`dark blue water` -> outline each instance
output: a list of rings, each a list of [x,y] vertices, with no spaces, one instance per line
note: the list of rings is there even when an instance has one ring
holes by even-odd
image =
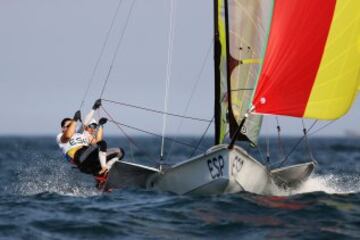
[[[2,137],[0,141],[0,193],[0,239],[360,239],[360,139],[313,139],[311,144],[313,152],[319,163],[317,173],[298,190],[296,195],[289,197],[268,197],[253,195],[248,193],[218,196],[195,197],[189,196],[181,196],[138,189],[125,189],[103,194],[95,189],[92,177],[81,174],[64,160],[58,150],[53,138],[18,138]],[[133,148],[133,154],[124,139],[111,139],[111,145],[120,145],[125,146],[128,160],[134,158],[150,165],[157,158],[159,145],[157,140],[149,138],[135,139],[143,149]],[[175,145],[171,149],[171,161],[176,162],[191,154],[191,150]],[[306,158],[304,146],[300,145],[299,149],[292,156],[291,161],[300,161]],[[297,139],[284,139],[288,151]],[[272,156],[276,155],[276,141],[272,141]],[[203,147],[212,144],[208,138]],[[194,143],[195,139],[180,139]],[[272,161],[276,161],[276,157],[272,157]]]

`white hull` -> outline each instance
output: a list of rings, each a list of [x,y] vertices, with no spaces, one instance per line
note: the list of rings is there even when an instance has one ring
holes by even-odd
[[[287,190],[298,187],[300,183],[308,178],[314,167],[313,163],[300,164],[270,171],[263,165],[249,155],[244,150],[239,147],[235,147],[231,150],[227,149],[227,146],[223,145],[210,149],[207,153],[176,165],[164,173],[156,173],[149,179],[148,188],[172,192],[179,194],[211,194],[234,193],[244,191],[264,195],[276,195],[281,190]]]
[[[268,172],[264,166],[248,155],[240,148],[236,147],[232,150],[228,150],[225,145],[220,147],[210,149],[206,154],[198,156],[185,162],[175,165],[164,173],[154,174],[148,183],[148,187],[164,191],[173,192],[179,194],[206,194],[233,193],[242,191],[246,191],[260,194],[264,194],[268,185],[270,180],[268,176]]]
[[[310,175],[314,167],[313,163],[307,163],[269,171],[266,167],[253,158],[244,150],[236,146],[230,151],[226,145],[220,145],[209,149],[206,153],[175,165],[161,173],[155,169],[150,169],[140,165],[132,166],[136,171],[132,170],[135,181],[140,186],[149,189],[171,192],[178,194],[211,194],[234,193],[244,191],[264,195],[276,195],[279,189],[295,188]],[[112,182],[120,181],[124,181],[124,177],[129,178],[131,174],[122,174],[120,170],[117,175],[123,175],[122,179],[117,180],[113,177]],[[140,178],[136,176],[137,172],[142,174]]]

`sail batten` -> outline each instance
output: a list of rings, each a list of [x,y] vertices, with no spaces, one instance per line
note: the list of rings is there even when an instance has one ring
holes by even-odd
[[[259,64],[261,63],[261,59],[240,59],[239,62],[241,64]]]
[[[347,112],[354,101],[359,84],[360,54],[359,44],[360,34],[360,17],[358,13],[360,6],[360,1],[344,0],[330,0],[326,1],[316,0],[276,0],[275,4],[268,45],[262,70],[252,103],[255,109],[255,113],[279,115],[328,120],[339,118]]]

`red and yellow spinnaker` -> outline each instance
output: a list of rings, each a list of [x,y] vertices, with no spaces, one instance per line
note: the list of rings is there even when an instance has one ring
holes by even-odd
[[[360,0],[275,0],[269,37],[262,69],[252,103],[255,113],[280,115],[328,120],[339,118],[349,110],[360,88]]]

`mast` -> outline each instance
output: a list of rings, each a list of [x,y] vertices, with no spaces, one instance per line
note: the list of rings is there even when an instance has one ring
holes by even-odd
[[[218,0],[214,0],[213,6],[214,8],[214,63],[214,97],[215,129],[215,140],[214,145],[220,144],[220,131],[221,117],[220,110],[221,112],[220,93],[221,93],[220,86],[220,66],[221,48],[219,36],[219,26],[218,21],[219,11],[219,7]]]

